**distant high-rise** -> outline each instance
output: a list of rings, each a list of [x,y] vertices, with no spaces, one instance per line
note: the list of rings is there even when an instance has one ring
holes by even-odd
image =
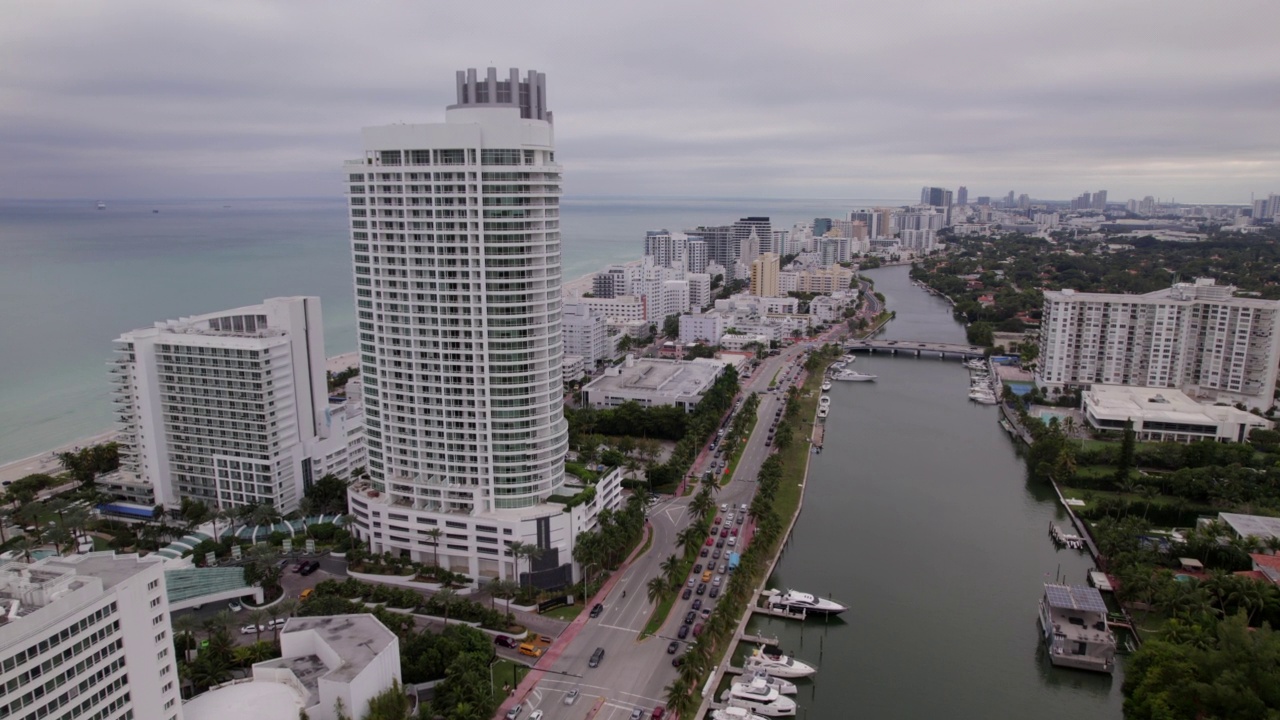
[[[822,237],[832,228],[832,218],[815,218],[813,222],[813,237]]]
[[[991,206],[991,200],[990,196],[978,196],[977,199],[976,204],[982,206]]]
[[[960,186],[956,193],[956,205],[964,206],[968,204],[968,191],[966,186]]]
[[[769,217],[752,216],[736,220],[732,227],[732,241],[737,253],[735,260],[741,260],[749,264],[755,257],[748,258],[743,256],[744,250],[748,250],[753,234],[755,238],[754,251],[758,256],[761,243],[772,239],[771,221]]]
[[[750,268],[750,294],[762,297],[775,297],[779,295],[779,255],[770,252],[761,255],[754,259]]]
[[[733,242],[733,227],[728,225],[721,226],[700,226],[686,231],[687,235],[700,237],[705,243],[710,261],[731,270],[738,259],[738,249]]]
[[[1107,199],[1107,190],[1099,190],[1093,194],[1092,203],[1092,208],[1101,211],[1106,209]]]
[[[926,187],[922,188],[921,199],[921,204],[937,207],[950,207],[952,204],[952,192],[946,189],[937,187]]]
[[[1013,190],[1010,190],[1006,196],[1005,201],[1005,207],[1015,207],[1015,194]]]
[[[556,162],[552,114],[547,108],[545,75],[530,71],[523,80],[514,69],[502,80],[491,67],[483,80],[472,70],[457,73],[457,102],[447,108],[444,123],[390,125],[363,129],[364,156],[346,163],[361,367],[366,389],[370,487],[354,486],[350,494],[355,530],[376,552],[408,553],[415,561],[433,562],[475,578],[513,578],[529,568],[535,585],[559,588],[569,581],[574,540],[586,527],[565,507],[544,504],[563,487],[568,428],[563,414],[561,298],[560,165]],[[542,556],[520,564],[508,548],[513,541],[535,544]],[[438,543],[424,532],[442,529]]]

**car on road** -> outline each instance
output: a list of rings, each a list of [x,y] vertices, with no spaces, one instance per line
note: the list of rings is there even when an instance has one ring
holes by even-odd
[[[673,658],[671,662],[672,666],[677,668],[683,665],[685,661],[684,655],[680,655]]]
[[[706,570],[710,571],[714,571],[716,568],[716,561],[712,561],[707,564]]]
[[[730,534],[735,537],[738,535],[738,528],[735,527],[731,529]]]
[[[703,599],[699,598],[694,600],[691,607],[695,610],[701,609],[702,605],[702,600]]]
[[[721,550],[717,549],[713,553],[712,557],[715,559],[719,559],[721,556]]]
[[[311,561],[304,567],[300,574],[306,576],[311,574],[318,570],[320,566],[318,561]]]
[[[726,540],[720,539],[715,542],[715,547],[719,548],[723,548]]]
[[[693,626],[692,634],[696,637],[700,635],[704,627],[703,623],[700,622]]]
[[[721,575],[724,575],[727,571],[727,562],[725,565],[721,565],[717,568],[717,572]]]
[[[714,520],[713,525],[720,525],[722,521],[722,517],[723,516],[717,515]]]
[[[728,510],[728,505],[723,503],[720,507],[721,511],[724,512]]]
[[[686,600],[689,599],[692,593],[692,589],[690,587],[686,587],[682,594],[682,599]]]
[[[593,653],[589,660],[589,667],[594,668],[599,666],[602,661],[606,651],[601,647],[597,647]]]
[[[665,707],[659,706],[655,707],[651,716],[652,720],[661,720],[665,715]]]
[[[707,590],[707,585],[704,583],[698,583],[695,591],[697,595],[704,595]]]
[[[690,587],[694,586],[696,579],[694,576],[690,576],[690,577],[687,582],[687,586]]]
[[[711,546],[715,543],[715,539],[713,535],[712,537],[708,537],[705,543],[706,546]]]
[[[291,560],[286,558],[281,560],[278,564],[278,567],[282,569],[287,567],[291,562]]]
[[[509,648],[514,648],[518,647],[519,643],[517,640],[506,635],[497,635],[494,639],[495,644]]]
[[[538,709],[533,711],[528,720],[542,720],[544,713],[543,709]]]
[[[253,635],[258,633],[261,631],[266,631],[268,627],[251,624],[241,627],[240,632],[244,635]]]
[[[691,610],[687,612],[684,620],[684,624],[688,625],[693,623],[697,617],[697,613]]]
[[[592,608],[590,612],[590,618],[596,618],[603,612],[604,606],[600,603],[596,603]]]
[[[630,716],[629,720],[643,720],[644,711],[638,708],[633,710]]]
[[[700,557],[707,557],[709,552],[709,548],[705,547],[700,551]]]
[[[304,568],[308,565],[308,561],[304,560],[295,564],[293,568],[293,573],[301,573]]]
[[[667,648],[667,654],[674,655],[678,650],[681,644],[676,640],[672,640],[669,644]]]
[[[742,512],[746,512],[748,508],[747,504],[743,503],[744,504],[740,504],[740,509]]]
[[[703,568],[702,564],[698,563],[700,564],[695,564],[693,571],[694,574],[699,574],[702,572]]]
[[[744,516],[738,516],[735,522],[736,522],[737,525],[742,525],[744,522]]]
[[[720,590],[719,586],[713,586],[709,593],[709,598],[714,598],[718,597]]]
[[[518,704],[507,711],[505,715],[506,720],[514,720],[519,717],[523,710],[523,704]]]
[[[580,690],[577,688],[572,688],[566,695],[563,701],[563,705],[572,705],[578,698],[580,694]]]
[[[687,638],[689,631],[689,626],[682,624],[679,628],[677,632],[677,638],[683,639]]]
[[[720,537],[723,538],[728,537],[729,533],[729,532],[728,528],[723,528],[720,532]]]
[[[243,608],[238,600],[233,600],[228,603],[228,609],[232,612],[240,612]]]
[[[711,613],[711,608],[704,608],[701,612],[701,616],[704,620],[710,617]]]
[[[299,600],[304,601],[308,599],[313,594],[314,590],[313,588],[306,588],[301,591],[299,596]]]
[[[712,580],[714,586],[718,587],[721,583],[723,577],[716,575]]]

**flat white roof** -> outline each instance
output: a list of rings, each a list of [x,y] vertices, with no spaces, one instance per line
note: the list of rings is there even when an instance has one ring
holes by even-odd
[[[304,707],[304,698],[290,686],[282,683],[267,681],[248,681],[208,691],[182,704],[182,713],[185,720],[226,720],[231,717],[237,720],[277,720],[298,718]]]
[[[1280,537],[1280,518],[1275,517],[1228,513],[1220,513],[1219,518],[1242,537],[1254,536],[1262,541],[1270,537]]]
[[[586,391],[620,392],[630,395],[648,395],[658,397],[685,398],[702,394],[710,388],[727,363],[718,360],[702,359],[692,361],[637,359],[632,367],[623,366],[618,368],[618,374],[607,374],[595,379],[586,387]]]
[[[1177,389],[1110,385],[1095,385],[1085,393],[1089,412],[1095,416],[1121,420],[1133,418],[1145,421],[1217,426],[1223,422],[1270,427],[1271,422],[1250,413],[1227,405],[1207,405],[1198,402]]]

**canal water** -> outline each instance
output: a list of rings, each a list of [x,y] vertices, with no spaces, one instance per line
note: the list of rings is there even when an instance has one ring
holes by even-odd
[[[1029,484],[1016,446],[998,425],[998,409],[969,402],[967,372],[957,360],[859,355],[855,368],[879,376],[876,383],[836,383],[823,453],[813,456],[802,514],[770,584],[832,597],[851,606],[838,620],[798,622],[757,616],[748,628],[756,634],[779,637],[783,648],[820,668],[813,681],[802,681],[797,699],[800,720],[1033,718],[1038,720],[1120,719],[1122,671],[1113,677],[1050,667],[1039,640],[1036,614],[1043,583],[1064,575],[1069,582],[1083,583],[1092,564],[1087,555],[1054,548],[1046,534],[1050,522],[1068,524],[1048,485]],[[896,317],[882,333],[888,339],[964,343],[964,328],[952,319],[949,304],[912,285],[905,266],[868,271]]]

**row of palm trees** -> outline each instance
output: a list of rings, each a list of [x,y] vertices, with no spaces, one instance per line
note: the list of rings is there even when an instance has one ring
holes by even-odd
[[[597,572],[616,567],[624,560],[643,534],[646,508],[649,502],[650,494],[642,487],[636,487],[622,509],[616,512],[607,509],[600,512],[595,530],[578,534],[573,553],[574,558],[585,570],[584,582],[589,588],[593,583]],[[515,543],[511,549],[515,554]]]

